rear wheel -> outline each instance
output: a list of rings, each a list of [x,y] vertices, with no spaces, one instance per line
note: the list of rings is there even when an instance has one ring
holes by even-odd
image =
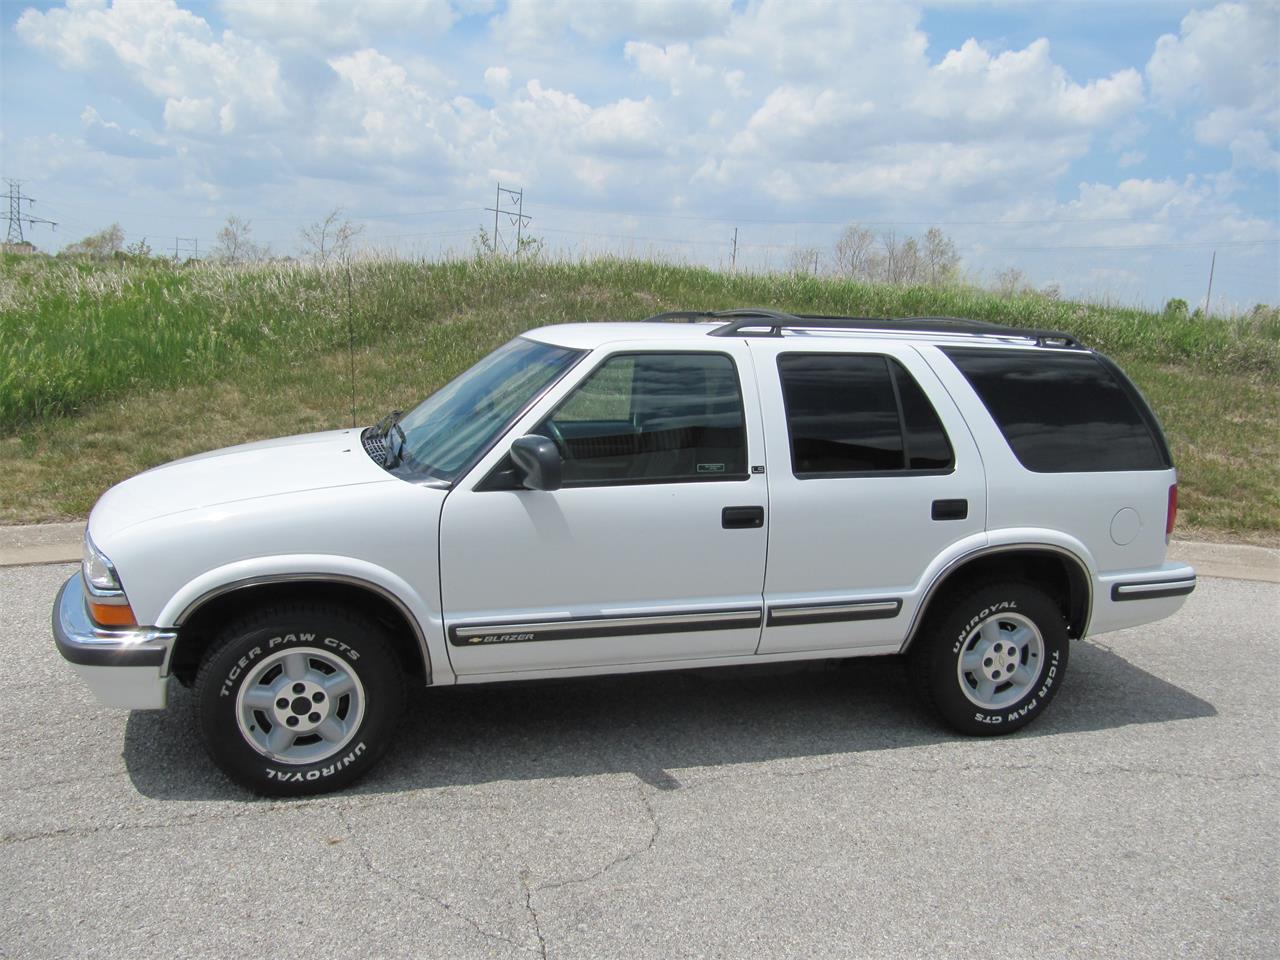
[[[1046,593],[1027,583],[1011,582],[978,589],[947,602],[932,616],[911,649],[910,666],[918,689],[925,703],[948,724],[963,733],[979,735],[1007,734],[1026,725],[1042,713],[1061,685],[1068,663],[1069,641],[1063,616]]]
[[[301,795],[327,792],[351,783],[373,766],[394,733],[404,702],[402,671],[385,632],[378,624],[345,608],[315,604],[268,607],[226,627],[206,656],[195,681],[199,725],[210,756],[233,780],[256,792],[273,795]]]

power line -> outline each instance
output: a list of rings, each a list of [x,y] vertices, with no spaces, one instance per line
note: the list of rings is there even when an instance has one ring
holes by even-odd
[[[544,201],[541,205],[548,208],[594,216],[611,216],[680,221],[790,225],[843,225],[853,222],[865,226],[1013,226],[1104,223],[1159,223],[1203,220],[1203,216],[1168,216],[1059,218],[928,220],[871,220],[852,217],[812,219],[746,217],[738,216],[704,216],[619,210],[592,210]]]

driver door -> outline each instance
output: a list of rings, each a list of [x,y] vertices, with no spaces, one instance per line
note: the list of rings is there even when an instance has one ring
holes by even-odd
[[[715,351],[616,350],[601,358],[571,387],[563,386],[517,426],[446,499],[440,523],[442,602],[453,669],[460,677],[549,671],[596,672],[612,666],[753,655],[760,637],[767,523],[766,479],[763,474],[763,443],[749,352],[742,343],[719,343]],[[563,486],[554,492],[517,488],[507,451],[512,441],[527,432],[553,438],[563,458]]]

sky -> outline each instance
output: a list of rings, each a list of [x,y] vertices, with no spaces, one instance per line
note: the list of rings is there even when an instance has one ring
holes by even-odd
[[[59,222],[25,230],[40,249],[53,250],[114,222],[158,252],[210,248],[225,218],[238,215],[278,255],[300,253],[299,230],[337,208],[362,228],[361,245],[419,258],[468,251],[481,226],[492,232],[496,186],[522,190],[528,230],[553,255],[622,254],[753,270],[788,270],[797,248],[830,249],[845,225],[856,222],[903,239],[937,225],[955,241],[968,279],[992,285],[1000,271],[1017,267],[1037,288],[1056,284],[1066,295],[1127,304],[1204,303],[1214,255],[1213,311],[1246,311],[1257,302],[1280,304],[1280,2],[864,2],[860,0],[237,0],[68,0],[64,3],[1,1],[0,19],[0,175],[21,179],[33,213]]]

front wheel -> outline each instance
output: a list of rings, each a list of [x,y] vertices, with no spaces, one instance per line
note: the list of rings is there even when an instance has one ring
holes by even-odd
[[[1034,585],[1012,582],[978,589],[947,604],[927,624],[911,650],[910,666],[921,697],[946,723],[964,734],[997,735],[1017,730],[1042,713],[1062,683],[1068,663],[1069,641],[1063,616],[1053,601]]]
[[[267,607],[227,627],[211,647],[196,678],[196,706],[199,724],[209,755],[230,778],[255,792],[279,796],[316,794],[342,788],[364,774],[377,760],[393,734],[403,705],[403,676],[385,632],[376,623],[345,608],[308,604]]]

